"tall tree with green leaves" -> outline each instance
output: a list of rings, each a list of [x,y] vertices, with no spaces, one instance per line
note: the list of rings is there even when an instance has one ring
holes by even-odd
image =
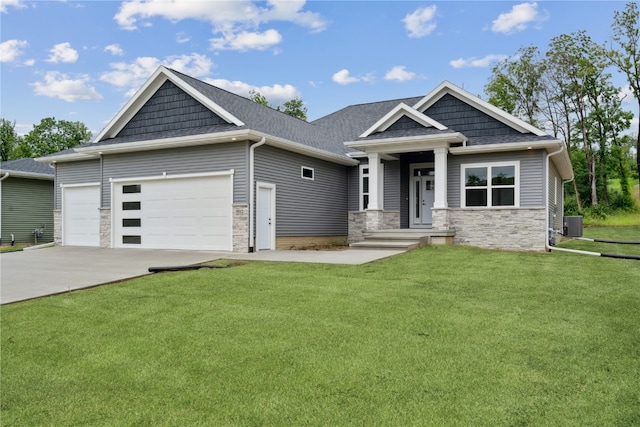
[[[54,118],[50,117],[41,120],[39,124],[34,126],[32,130],[23,138],[16,147],[16,157],[39,157],[54,153],[89,142],[91,138],[91,133],[83,123],[63,120],[57,120]]]
[[[640,14],[639,7],[637,2],[629,2],[623,11],[616,11],[614,15],[614,21],[612,25],[613,35],[613,40],[618,48],[608,50],[610,61],[626,76],[631,90],[640,108]],[[636,166],[640,176],[640,124],[639,122],[636,138]]]
[[[485,91],[489,96],[489,102],[512,114],[520,117],[532,125],[537,125],[540,112],[540,106],[541,78],[544,71],[544,62],[540,60],[540,52],[536,46],[521,47],[516,54],[495,65],[492,70],[492,75],[489,82],[485,87]]]
[[[13,122],[3,118],[0,121],[0,157],[1,161],[13,160],[14,151],[16,146],[19,142],[20,138],[15,130],[15,121]]]

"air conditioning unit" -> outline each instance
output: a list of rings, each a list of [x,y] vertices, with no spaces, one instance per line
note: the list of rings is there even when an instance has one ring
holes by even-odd
[[[565,216],[563,220],[563,233],[565,237],[582,237],[583,233],[583,216]]]

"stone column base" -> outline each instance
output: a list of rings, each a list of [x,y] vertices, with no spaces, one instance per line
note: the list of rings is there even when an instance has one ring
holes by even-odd
[[[384,229],[384,210],[375,210],[369,209],[365,211],[366,218],[365,229],[368,231],[373,231],[380,230]]]
[[[54,243],[57,247],[62,245],[62,213],[60,209],[53,209],[53,216],[54,238]]]
[[[449,214],[449,208],[432,208],[432,229],[439,231],[450,231]]]
[[[100,238],[100,247],[105,248],[111,248],[111,209],[108,207],[100,207],[99,210],[99,216]]]
[[[232,210],[233,212],[232,224],[233,222],[232,230],[233,252],[247,253],[249,249],[249,208],[247,204],[233,204]]]

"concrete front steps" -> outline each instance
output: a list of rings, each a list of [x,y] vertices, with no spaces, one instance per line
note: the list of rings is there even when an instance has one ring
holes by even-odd
[[[350,244],[350,248],[365,249],[382,249],[409,250],[428,245],[434,245],[453,244],[454,231],[439,231],[428,229],[394,229],[390,230],[386,230],[368,231],[363,234],[364,240]]]

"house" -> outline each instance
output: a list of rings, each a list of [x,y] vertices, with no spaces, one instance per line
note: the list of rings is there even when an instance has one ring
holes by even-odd
[[[0,238],[1,244],[9,244],[13,241],[17,243],[28,244],[53,242],[53,217],[52,210],[54,206],[54,169],[47,164],[39,163],[29,157],[0,163]]]
[[[417,231],[441,240],[483,247],[523,250],[544,250],[549,229],[561,229],[563,181],[572,178],[572,167],[563,142],[512,116],[446,81],[424,96],[350,106],[308,123],[165,67],[160,67],[96,137],[93,143],[37,159],[56,166],[55,235],[56,244],[132,248],[204,249],[245,252],[326,242],[346,237],[354,243],[376,229]]]

